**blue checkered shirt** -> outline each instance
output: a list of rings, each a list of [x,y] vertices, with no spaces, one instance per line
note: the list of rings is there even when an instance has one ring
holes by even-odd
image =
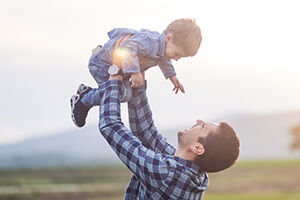
[[[130,127],[132,132],[125,127],[121,121],[120,112],[120,102],[119,98],[121,90],[121,82],[117,80],[111,80],[100,85],[99,89],[101,98],[99,98],[100,102],[100,120],[99,127],[100,131],[122,162],[132,171],[133,175],[125,194],[125,199],[137,199],[146,200],[150,199],[157,200],[161,199],[165,200],[170,199],[202,199],[209,182],[207,173],[202,173],[198,165],[192,162],[182,158],[174,156],[175,148],[167,143],[166,139],[159,133],[154,125],[152,115],[146,95],[146,83],[141,87],[134,90],[132,100],[128,103],[129,111]]]

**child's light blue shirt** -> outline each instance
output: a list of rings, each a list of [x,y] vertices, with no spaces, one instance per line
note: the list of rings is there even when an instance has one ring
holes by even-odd
[[[132,29],[122,28],[116,28],[107,33],[110,39],[99,52],[94,55],[92,55],[89,62],[89,66],[91,66],[108,70],[108,68],[112,63],[112,51],[117,40],[122,37],[129,35],[133,35],[127,40],[121,44],[121,47],[126,48],[129,52],[129,56],[125,59],[122,60],[122,68],[124,73],[133,73],[142,72],[146,70],[151,67],[158,65],[166,78],[176,75],[176,73],[172,64],[171,60],[165,60],[165,31],[161,34],[157,32],[144,29],[137,31]]]

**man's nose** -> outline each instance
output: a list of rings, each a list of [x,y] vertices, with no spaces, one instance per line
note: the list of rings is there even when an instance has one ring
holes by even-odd
[[[199,125],[204,124],[202,123],[206,123],[205,122],[201,120],[198,120],[195,122]]]

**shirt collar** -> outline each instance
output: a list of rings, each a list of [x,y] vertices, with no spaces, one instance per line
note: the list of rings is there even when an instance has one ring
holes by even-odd
[[[180,157],[174,156],[174,159],[183,165],[191,169],[193,172],[194,173],[196,174],[201,172],[201,170],[199,166],[193,162]]]
[[[165,37],[166,35],[164,30],[163,32],[159,37],[160,42],[159,45],[160,43],[159,49],[157,55],[161,57],[162,58],[166,57],[165,56]]]

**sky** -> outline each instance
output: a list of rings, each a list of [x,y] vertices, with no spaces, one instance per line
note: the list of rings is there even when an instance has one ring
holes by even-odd
[[[157,127],[165,129],[194,123],[195,119],[213,120],[241,114],[256,113],[288,112],[300,109],[300,63],[299,58],[300,34],[298,2],[289,0],[283,1],[255,0],[249,1],[227,0],[229,1],[213,0],[209,1],[193,0],[179,1],[175,0],[153,1],[136,0],[126,1],[113,0],[109,1],[95,0],[29,0],[25,1],[9,0],[1,0],[0,5],[0,65],[1,69],[0,80],[1,101],[0,128],[0,144],[14,143],[32,137],[38,137],[76,128],[71,122],[69,99],[81,82],[96,87],[96,83],[89,73],[87,65],[91,50],[99,44],[104,44],[108,39],[107,32],[114,28],[123,27],[138,29],[145,28],[161,32],[174,20],[180,18],[194,18],[201,29],[203,38],[201,46],[196,56],[182,59],[173,63],[179,79],[186,89],[186,94],[173,95],[171,81],[165,80],[159,68],[155,67],[147,71],[146,76],[148,83],[148,96]],[[98,118],[98,108],[93,108],[88,116],[87,125],[96,125]],[[126,104],[122,108],[122,117],[127,121]]]

